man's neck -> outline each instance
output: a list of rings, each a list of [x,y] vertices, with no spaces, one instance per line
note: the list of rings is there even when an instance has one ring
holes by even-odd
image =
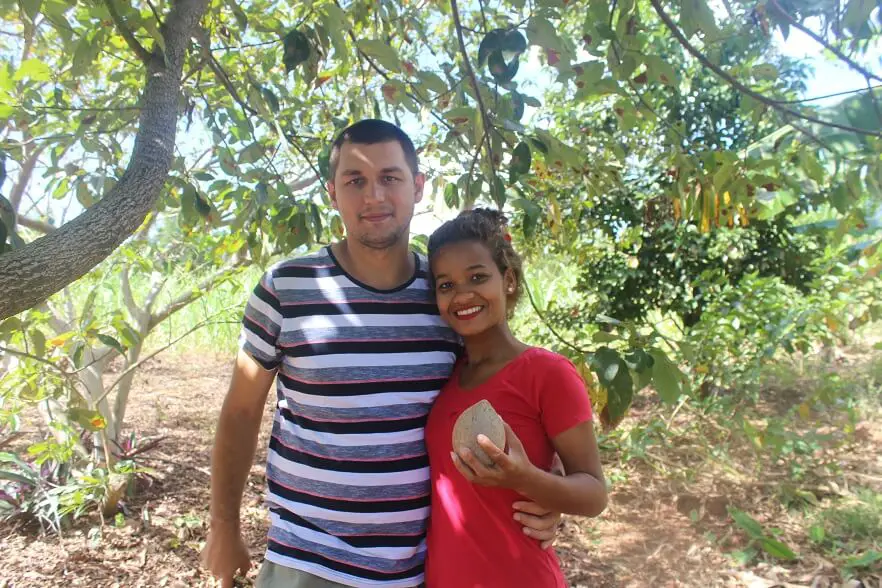
[[[407,282],[413,275],[416,270],[413,255],[409,252],[407,239],[387,249],[375,249],[367,247],[351,240],[346,239],[340,242],[332,244],[331,248],[337,260],[346,272],[360,282],[376,289],[383,290],[393,289]]]

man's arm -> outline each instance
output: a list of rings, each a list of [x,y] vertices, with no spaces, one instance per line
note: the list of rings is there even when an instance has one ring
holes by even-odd
[[[254,458],[264,407],[275,373],[264,369],[244,351],[240,351],[237,356],[229,390],[224,401],[219,420],[212,454],[211,479],[210,530],[203,557],[206,567],[221,580],[222,587],[232,587],[233,577],[238,569],[244,574],[250,566],[250,557],[240,533],[240,511],[242,496]]]

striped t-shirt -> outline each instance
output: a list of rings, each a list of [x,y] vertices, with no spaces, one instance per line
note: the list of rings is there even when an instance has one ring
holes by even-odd
[[[429,289],[426,259],[415,254],[416,270],[412,279],[394,290],[382,291],[368,287],[344,272],[328,246],[315,254],[277,264],[268,271],[255,288],[246,308],[240,346],[267,369],[277,369],[277,405],[267,459],[267,492],[271,521],[266,559],[349,586],[415,587],[423,582],[425,539],[430,503],[429,467],[423,429],[432,403],[451,372],[460,348],[456,335],[442,321]]]

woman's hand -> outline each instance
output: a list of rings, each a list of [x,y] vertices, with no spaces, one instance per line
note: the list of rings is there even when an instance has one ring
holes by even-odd
[[[457,453],[451,452],[451,456],[457,469],[472,483],[492,487],[500,487],[520,491],[538,470],[529,460],[522,443],[507,423],[503,422],[505,430],[507,444],[509,449],[508,453],[498,447],[484,435],[479,435],[476,440],[480,446],[495,464],[490,467],[486,466],[468,449],[464,447],[458,449]]]

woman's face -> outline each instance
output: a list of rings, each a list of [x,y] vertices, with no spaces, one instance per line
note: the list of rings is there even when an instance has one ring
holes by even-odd
[[[508,301],[515,291],[514,273],[507,269],[504,275],[500,272],[488,248],[479,242],[466,241],[443,246],[431,259],[431,268],[434,276],[436,297],[440,315],[459,335],[464,337],[473,336],[506,322]]]

